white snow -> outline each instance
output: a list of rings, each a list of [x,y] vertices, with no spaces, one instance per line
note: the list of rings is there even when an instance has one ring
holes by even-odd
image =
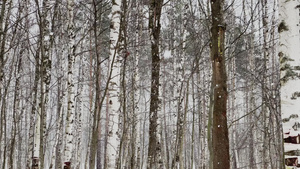
[[[300,144],[299,144],[285,143],[285,150],[284,151],[286,152],[294,150],[300,150]]]
[[[50,39],[50,37],[49,36],[45,36],[44,39],[44,41],[49,41]]]
[[[171,58],[172,56],[171,51],[169,50],[165,50],[163,54],[163,57],[166,58]]]

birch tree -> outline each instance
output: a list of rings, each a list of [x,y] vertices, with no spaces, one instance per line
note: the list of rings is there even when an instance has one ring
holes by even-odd
[[[67,17],[68,25],[67,30],[69,42],[68,43],[68,66],[67,93],[67,109],[66,122],[65,131],[66,143],[64,153],[64,168],[66,169],[70,169],[71,167],[71,162],[72,154],[74,143],[74,133],[73,128],[75,116],[75,90],[73,74],[74,70],[75,54],[75,35],[74,14],[74,0],[68,0],[67,3],[67,7],[68,13]]]
[[[134,137],[132,143],[132,152],[133,150],[132,159],[132,163],[131,167],[134,168],[140,168],[141,160],[141,139],[140,135],[141,131],[141,120],[139,103],[140,95],[139,91],[140,77],[139,71],[140,53],[141,48],[140,45],[141,39],[142,29],[141,10],[141,3],[138,3],[135,7],[135,14],[136,16],[134,21],[134,27],[136,27],[135,34],[135,38],[134,45],[136,49],[135,51],[134,49],[134,70],[132,80],[133,91],[132,94],[132,111],[133,117],[132,136]],[[138,131],[135,133],[133,132]]]
[[[101,161],[100,160],[101,153],[100,149],[101,149],[100,145],[101,131],[101,122],[100,117],[102,104],[101,106],[101,65],[100,44],[100,39],[98,35],[98,31],[99,27],[101,29],[102,6],[102,2],[98,2],[97,0],[93,0],[92,2],[93,12],[93,27],[94,39],[95,47],[94,52],[96,56],[96,72],[95,70],[96,81],[95,86],[96,84],[95,91],[96,91],[95,95],[94,116],[92,130],[92,134],[90,150],[90,168],[93,169],[95,166],[95,159],[97,159],[97,166],[100,165]],[[95,158],[96,153],[97,151],[97,158]]]
[[[297,127],[292,128],[291,124],[296,126],[297,122],[299,124],[298,112],[294,110],[298,109],[299,101],[299,95],[297,94],[300,90],[299,85],[300,82],[299,77],[299,54],[300,50],[299,45],[300,41],[299,36],[300,31],[298,26],[300,20],[294,18],[299,18],[300,14],[299,1],[291,1],[279,0],[279,20],[278,27],[279,37],[278,54],[280,61],[280,85],[281,83],[280,92],[280,98],[281,102],[280,105],[282,117],[283,132],[285,137],[290,136],[286,133],[295,132],[299,133],[299,128]],[[284,143],[284,147],[286,150],[290,143]],[[286,163],[289,157],[282,155]],[[296,151],[296,147],[291,150]],[[285,166],[280,166],[283,168],[288,168]],[[295,155],[299,157],[299,153]]]
[[[60,36],[62,31],[60,23],[64,21],[62,18],[62,10],[60,6],[62,0],[55,0],[53,12],[53,16],[51,20],[50,46],[50,50],[53,57],[54,55],[53,63],[54,71],[50,72],[53,74],[55,71],[54,79],[53,81],[57,82],[57,91],[56,89],[57,97],[54,99],[57,100],[56,105],[55,126],[54,137],[54,141],[53,146],[56,147],[52,150],[50,166],[48,167],[51,169],[55,167],[57,169],[62,169],[62,152],[63,130],[64,128],[63,123],[64,121],[62,112],[64,96],[66,91],[64,90],[65,86],[64,80],[65,75],[64,71],[65,63],[65,53],[63,52],[66,46],[62,40],[64,39]],[[58,41],[62,41],[59,44]]]
[[[40,34],[39,38],[40,46],[41,61],[36,57],[36,66],[38,67],[36,70],[36,75],[41,77],[36,77],[37,83],[36,89],[39,89],[39,96],[35,95],[33,99],[39,98],[38,108],[38,112],[36,115],[35,128],[34,143],[32,167],[35,168],[40,168],[38,167],[44,168],[44,163],[45,151],[46,147],[44,143],[46,142],[46,132],[47,106],[49,94],[49,88],[51,75],[50,74],[51,69],[50,50],[50,21],[49,17],[50,17],[48,12],[50,8],[48,0],[44,0],[41,8],[38,1],[35,1],[38,9],[39,23]],[[33,114],[36,108],[32,108]],[[37,80],[40,79],[40,82]],[[40,87],[37,85],[40,84]],[[33,102],[36,103],[36,101]],[[32,121],[32,116],[31,119]]]
[[[32,160],[31,166],[33,169],[37,169],[39,165],[39,159],[40,135],[40,118],[36,111],[37,111],[37,106],[38,90],[38,86],[40,78],[39,73],[39,67],[40,61],[39,63],[40,56],[38,51],[35,57],[36,68],[35,71],[35,76],[33,90],[34,91],[33,94],[32,98],[33,100],[33,104],[31,109],[29,135],[29,150],[31,150],[31,145],[33,146],[32,149],[32,153],[30,153]]]
[[[7,86],[5,90],[5,82],[4,80],[5,74],[4,68],[5,70],[5,61],[7,57],[6,55],[7,49],[7,40],[9,35],[8,26],[9,26],[8,21],[10,20],[12,7],[12,0],[3,0],[1,5],[0,16],[0,92],[1,104],[0,129],[0,143],[2,143],[3,138],[5,144],[6,140],[6,121],[5,121],[7,116],[6,113],[6,105],[5,107],[6,102]],[[3,146],[2,164],[2,168],[4,169],[6,164],[6,146],[5,146],[0,145],[0,150]]]
[[[49,96],[49,89],[51,77],[50,71],[51,72],[50,48],[50,12],[50,4],[48,0],[44,0],[43,5],[40,24],[41,24],[40,30],[41,34],[41,67],[41,85],[40,89],[41,91],[39,109],[40,114],[41,118],[40,139],[40,155],[41,159],[40,160],[41,168],[44,168],[44,160],[46,147],[47,135],[46,136],[47,128],[47,111]]]
[[[177,103],[176,107],[177,111],[176,138],[176,144],[175,142],[176,147],[175,154],[173,158],[173,161],[172,168],[178,168],[183,169],[184,165],[184,156],[183,147],[185,131],[186,119],[186,112],[183,107],[184,107],[184,100],[188,98],[188,94],[186,92],[188,84],[186,83],[187,79],[185,79],[185,65],[186,55],[185,51],[186,45],[186,37],[187,11],[188,6],[185,1],[181,1],[181,4],[179,4],[180,18],[179,18],[181,22],[179,32],[180,35],[182,35],[182,38],[180,38],[178,56],[178,60],[174,63],[176,68],[175,71],[177,75],[176,84],[176,92],[175,96]]]
[[[119,56],[119,36],[120,32],[121,12],[121,0],[112,0],[111,22],[110,37],[110,52],[109,56],[110,64],[109,87],[108,85],[109,102],[108,109],[109,115],[108,130],[109,130],[108,134],[107,155],[106,153],[107,167],[109,169],[113,169],[117,168],[118,164],[118,157],[120,149],[120,134],[119,128],[120,102],[119,98],[120,94],[120,66],[121,56]]]

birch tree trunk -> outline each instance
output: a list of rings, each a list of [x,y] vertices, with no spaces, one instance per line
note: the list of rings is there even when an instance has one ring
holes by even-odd
[[[60,3],[61,5],[61,0],[55,0],[55,3],[53,9],[53,16],[51,20],[51,25],[50,42],[50,53],[52,54],[51,50],[53,47],[53,53],[57,60],[55,65],[56,75],[55,81],[57,82],[57,98],[56,96],[57,101],[56,116],[55,114],[56,125],[55,123],[56,128],[54,136],[55,140],[53,146],[54,148],[52,149],[51,156],[51,160],[49,165],[49,169],[51,169],[55,167],[56,169],[60,169],[62,166],[61,158],[62,130],[63,126],[62,125],[63,120],[62,117],[62,110],[61,112],[62,106],[63,95],[62,84],[62,80],[64,76],[61,61],[64,57],[62,53],[63,53],[64,47],[54,43],[56,39],[61,41],[61,36],[57,35],[60,33],[59,28],[60,21],[62,21],[61,16],[62,18],[61,11],[59,8]]]
[[[40,65],[39,60],[40,60],[39,47],[38,49],[34,57],[35,57],[35,74],[34,81],[32,89],[33,90],[31,98],[32,100],[32,102],[30,114],[30,123],[28,141],[28,147],[27,151],[28,155],[27,160],[27,169],[34,168],[37,163],[38,165],[38,162],[36,161],[38,157],[36,153],[35,154],[38,145],[39,147],[39,143],[37,146],[36,138],[37,138],[36,120],[38,117],[36,110],[37,112],[37,106],[38,90],[38,86],[40,78],[39,74],[40,70],[39,65]]]
[[[225,32],[225,25],[223,17],[223,12],[224,0],[211,0],[212,18],[212,27],[211,31],[212,35],[211,42],[211,57],[213,73],[212,78],[212,100],[211,104],[212,108],[212,147],[213,151],[211,153],[212,168],[217,169],[221,168],[228,169],[230,168],[229,143],[227,121],[227,82],[225,60],[225,50],[224,46]]]
[[[13,169],[14,167],[15,161],[14,163],[15,157],[14,159],[15,153],[16,140],[17,130],[18,116],[19,112],[20,100],[19,96],[20,94],[20,73],[22,60],[21,58],[17,58],[18,65],[17,63],[15,67],[16,78],[14,95],[13,104],[12,124],[11,129],[11,134],[9,156],[9,166],[8,164],[9,169]],[[14,58],[13,61],[15,60]],[[16,57],[15,55],[14,57]]]
[[[136,50],[134,52],[134,70],[132,80],[133,91],[132,96],[132,108],[134,119],[132,132],[134,138],[132,143],[133,153],[133,158],[131,162],[132,163],[131,167],[133,168],[140,169],[141,159],[141,139],[140,135],[141,131],[140,123],[141,125],[140,109],[139,104],[140,96],[140,92],[139,88],[140,82],[139,65],[140,59],[140,49],[141,51],[140,45],[142,32],[140,24],[140,10],[141,6],[139,2],[135,8],[136,16],[135,25],[137,29],[135,33],[136,38],[135,39],[135,46]]]
[[[22,150],[18,149],[17,150],[18,144],[20,147],[21,141],[16,139],[18,134],[19,138],[22,133],[19,129],[19,125],[21,120],[21,107],[20,102],[22,94],[20,86],[21,84],[21,79],[22,65],[23,61],[22,61],[24,53],[24,43],[21,43],[23,47],[19,47],[15,46],[13,49],[12,64],[11,69],[10,71],[14,72],[15,79],[14,92],[13,104],[12,119],[11,131],[10,132],[11,134],[9,150],[9,157],[8,161],[9,163],[8,167],[12,169],[16,167],[19,168],[18,163],[19,165],[21,160],[17,157],[21,151]],[[14,37],[18,37],[17,41],[21,41],[23,40],[21,36],[20,35],[24,33],[22,29],[18,28],[19,25],[23,24],[24,8],[25,3],[19,3],[18,6],[18,11],[16,14],[16,18],[19,22],[16,22],[16,27],[13,28],[13,32],[11,32],[17,36]]]
[[[102,130],[101,121],[101,117],[102,103],[104,102],[100,100],[101,95],[101,73],[102,75],[101,66],[101,61],[100,48],[101,40],[98,36],[97,30],[102,28],[102,2],[98,3],[99,7],[99,10],[97,7],[97,3],[93,0],[94,8],[94,33],[95,39],[94,37],[95,42],[94,43],[96,44],[95,51],[97,59],[96,60],[97,65],[96,76],[96,102],[95,107],[96,112],[95,113],[95,117],[97,121],[97,132],[95,130],[95,133],[97,133],[97,157],[96,156],[97,162],[97,169],[101,169],[102,167],[101,159],[102,155],[101,136]],[[103,100],[105,96],[104,95],[102,99]],[[92,168],[95,166],[89,166]],[[107,91],[107,87],[105,90]],[[98,24],[96,23],[99,22]]]
[[[126,85],[127,87],[126,70],[128,69],[127,62],[127,58],[129,54],[127,48],[127,42],[128,38],[127,33],[127,26],[128,22],[127,18],[128,12],[128,7],[127,0],[123,0],[121,1],[122,5],[122,14],[121,16],[119,37],[120,41],[119,51],[122,50],[122,55],[123,59],[122,61],[122,65],[120,69],[120,85],[121,99],[120,103],[121,105],[120,112],[122,112],[121,116],[120,114],[120,119],[122,119],[119,124],[119,128],[122,133],[120,137],[120,148],[118,160],[118,164],[117,168],[119,169],[129,167],[129,162],[130,162],[132,158],[130,154],[130,142],[129,140],[133,141],[133,137],[130,139],[130,133],[129,131],[131,127],[131,124],[134,124],[134,122],[129,122],[134,119],[133,112],[129,109],[131,108],[127,109],[127,106],[130,107],[130,101],[127,97],[127,90]]]
[[[41,64],[41,86],[40,91],[41,89],[41,95],[40,104],[39,106],[41,119],[40,130],[40,168],[44,168],[44,160],[46,148],[46,142],[47,134],[46,136],[47,128],[46,124],[47,122],[47,108],[49,97],[49,89],[51,77],[51,70],[50,49],[50,16],[49,12],[50,8],[50,3],[48,0],[44,0],[43,2],[43,6],[41,18],[41,24],[40,28],[41,36],[41,53],[42,57]]]
[[[102,22],[102,10],[103,6],[102,2],[100,2],[96,0],[92,0],[93,14],[94,19],[93,22],[93,28],[95,48],[93,52],[95,53],[96,57],[96,69],[95,73],[96,79],[96,84],[95,82],[96,87],[94,111],[94,116],[92,130],[92,136],[90,150],[90,167],[91,169],[95,168],[95,163],[97,160],[97,165],[96,163],[97,168],[101,168],[102,164],[101,163],[101,130],[102,132],[101,123],[101,112],[104,95],[102,99],[101,96],[101,76],[102,72],[101,63],[101,57],[100,53],[101,53],[100,47],[101,43],[101,39],[99,37],[99,31],[97,30],[101,30]],[[105,93],[106,91],[108,89],[105,89]]]
[[[110,78],[108,89],[109,99],[108,111],[109,115],[108,129],[107,152],[106,156],[107,164],[107,169],[116,169],[117,167],[119,151],[120,151],[120,137],[119,128],[120,102],[119,98],[120,92],[120,71],[121,63],[120,65],[121,56],[118,55],[119,49],[119,40],[121,16],[121,0],[112,0],[111,22],[110,37],[110,58],[109,56],[110,62],[111,70],[109,78]]]
[[[185,94],[185,91],[188,85],[185,81],[185,71],[185,67],[184,66],[185,62],[186,34],[187,34],[186,29],[186,21],[187,23],[186,13],[182,14],[183,12],[189,6],[185,6],[185,9],[182,9],[184,5],[180,3],[180,10],[181,14],[180,18],[182,23],[181,22],[179,33],[183,36],[180,43],[181,51],[178,52],[179,56],[178,60],[175,64],[176,69],[174,70],[177,71],[178,76],[176,80],[177,81],[176,90],[176,96],[175,100],[177,101],[177,121],[176,132],[177,130],[176,137],[176,145],[175,156],[173,157],[173,161],[172,168],[178,168],[183,169],[183,163],[184,159],[183,150],[183,146],[185,130],[185,124],[186,118],[185,111],[183,108],[184,101],[185,97],[189,97]]]
[[[285,168],[284,163],[285,163],[284,156],[284,144],[283,133],[282,118],[280,94],[280,59],[279,59],[277,54],[279,46],[279,40],[278,42],[279,35],[275,26],[270,30],[271,40],[272,43],[270,44],[271,50],[272,61],[271,63],[272,71],[270,87],[272,89],[272,93],[273,97],[271,99],[271,104],[268,105],[273,109],[270,111],[274,112],[271,117],[272,117],[274,121],[271,127],[271,128],[275,127],[272,131],[272,135],[274,138],[270,139],[273,141],[274,145],[273,149],[274,155],[271,151],[270,153],[273,154],[273,155],[270,160],[276,159],[275,162],[275,167],[273,168],[281,168],[281,169]],[[278,1],[274,1],[273,4],[272,17],[271,21],[271,25],[278,25],[278,16],[277,12],[279,8],[278,3]],[[298,8],[298,16],[300,12]]]
[[[32,160],[31,165],[32,169],[38,169],[39,167],[39,159],[40,135],[40,116],[37,112],[37,100],[39,93],[38,89],[38,85],[40,80],[40,56],[38,51],[35,58],[36,69],[35,67],[35,77],[34,84],[33,88],[34,92],[32,99],[33,99],[33,104],[31,109],[31,113],[30,126],[32,129],[30,129],[30,133],[29,138],[32,138],[32,140],[30,140],[30,145],[32,145]]]
[[[251,124],[251,130],[249,130],[249,137],[250,141],[249,146],[249,165],[254,169],[258,168],[257,167],[255,153],[255,130],[255,123],[256,123],[254,119],[256,113],[251,113],[248,118],[248,120]],[[254,58],[255,60],[254,49],[254,36],[253,34],[250,38],[250,55],[248,58],[250,72],[254,72],[255,67],[255,63]],[[255,88],[253,80],[252,82],[251,80],[249,86],[250,88],[249,93],[247,98],[249,103],[249,107],[247,110],[247,111],[251,111],[255,109],[255,94],[254,90]],[[251,30],[253,33],[254,29],[254,21],[252,21],[251,26]],[[253,11],[254,6],[253,4],[253,0],[251,0],[251,10]],[[255,12],[252,12],[252,16],[254,13]]]
[[[35,75],[35,79],[33,85],[33,90],[31,98],[32,98],[32,103],[30,112],[29,117],[29,123],[28,138],[27,155],[26,168],[29,169],[32,167],[32,159],[33,155],[34,139],[34,133],[35,117],[36,105],[36,101],[37,95],[36,97],[37,91],[37,85],[38,79],[36,79],[37,76]]]
[[[62,109],[64,94],[65,96],[63,89],[62,91],[63,85],[62,86],[63,73],[62,69],[63,71],[62,65],[60,59],[58,59],[58,69],[57,88],[57,103],[56,124],[57,130],[55,135],[56,141],[55,146],[55,150],[53,150],[52,156],[52,160],[50,166],[51,169],[53,166],[54,165],[56,169],[61,169],[62,165],[61,160],[61,155],[62,141],[62,137],[63,122]]]
[[[74,141],[73,125],[75,117],[75,90],[73,74],[74,70],[75,56],[75,34],[74,15],[74,0],[69,0],[67,1],[68,19],[68,23],[67,31],[69,40],[68,47],[68,74],[67,79],[68,77],[67,90],[68,91],[67,98],[67,111],[66,122],[65,131],[66,143],[64,153],[64,168],[67,169],[71,169],[71,162],[73,147],[75,142]]]
[[[0,14],[0,97],[2,105],[1,106],[0,127],[0,143],[2,143],[2,138],[4,138],[4,143],[6,140],[6,119],[6,109],[5,111],[6,97],[7,89],[3,90],[4,88],[4,72],[6,47],[7,42],[8,30],[8,21],[10,20],[12,5],[12,0],[3,0],[2,2]],[[2,164],[2,168],[4,169],[6,164],[6,146],[5,144],[3,149]],[[0,151],[2,147],[2,144],[0,144]]]
[[[6,46],[7,41],[6,41],[8,29],[8,22],[10,18],[12,5],[12,0],[3,0],[2,2],[0,14],[0,52],[0,97],[1,95],[1,91],[3,88],[4,68],[5,63],[4,62],[4,58]],[[2,130],[0,131],[1,133],[2,131]],[[1,134],[0,137],[2,136]]]
[[[8,122],[7,123],[8,117],[7,112],[8,114],[7,107],[9,107],[5,104],[7,104],[6,100],[8,100],[9,88],[10,82],[12,81],[13,71],[9,71],[11,72],[8,75],[8,79],[6,84],[4,85],[3,86],[4,91],[3,92],[3,96],[1,110],[1,114],[3,114],[4,122],[4,134],[3,132],[4,136],[5,142],[9,142],[9,140],[7,136],[8,134],[7,130],[7,126]],[[6,167],[6,157],[8,153],[7,154],[7,149],[11,148],[8,146],[10,145],[5,145],[4,148],[3,152],[3,156],[2,169],[5,169]],[[12,70],[13,70],[13,66],[8,67]]]
[[[79,83],[77,88],[76,95],[77,99],[76,100],[76,113],[75,120],[76,124],[75,135],[76,140],[75,144],[76,148],[75,155],[75,162],[76,162],[73,166],[74,169],[76,169],[80,168],[81,164],[81,153],[83,149],[82,146],[82,99],[83,87],[82,80],[81,80],[83,77],[83,68],[84,70],[83,60],[81,56],[80,58],[80,62],[79,62],[81,66],[79,66],[78,71],[78,78],[77,78]]]
[[[269,16],[268,15],[268,7],[267,0],[261,0],[262,17],[263,35],[263,51],[262,80],[262,84],[261,88],[262,92],[262,118],[263,130],[262,137],[263,141],[262,150],[262,168],[266,168],[270,167],[271,163],[269,160],[270,155],[267,148],[270,146],[270,140],[269,129],[268,129],[270,124],[267,122],[269,122],[270,114],[269,110],[267,109],[268,87],[269,81],[268,72],[269,52],[269,41],[270,39],[268,33],[269,32],[268,21]]]

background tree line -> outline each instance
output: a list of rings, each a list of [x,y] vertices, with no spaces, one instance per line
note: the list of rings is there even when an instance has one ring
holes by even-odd
[[[278,43],[278,2],[263,0],[224,1],[206,0],[87,0],[1,0],[0,5],[0,153],[0,168],[32,168],[99,168],[129,168],[133,169],[146,168],[216,168],[218,162],[209,155],[228,143],[228,167],[235,168],[284,168],[282,130],[280,106],[280,66],[277,49]],[[222,85],[227,87],[224,95],[217,94],[221,84],[212,83],[214,63],[219,61],[213,58],[214,45],[223,58],[223,68],[221,72],[227,77]],[[221,126],[215,122],[214,101],[224,97],[226,120]],[[221,139],[211,139],[220,135],[215,133],[216,128],[228,126],[228,141]],[[214,25],[219,29],[217,33],[212,30]],[[212,5],[221,5],[219,11]],[[214,15],[223,19],[216,19]]]

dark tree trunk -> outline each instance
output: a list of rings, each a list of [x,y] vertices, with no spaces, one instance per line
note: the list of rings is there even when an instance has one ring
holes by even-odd
[[[160,26],[161,28],[160,21],[161,11],[163,3],[163,0],[151,0],[149,6],[149,26],[151,45],[152,67],[151,74],[152,72],[151,79],[151,86],[150,107],[150,111],[149,118],[150,122],[149,131],[149,140],[148,155],[148,159],[147,168],[150,169],[161,168],[158,166],[163,166],[160,156],[161,149],[160,146],[160,141],[157,136],[159,135],[158,126],[158,120],[159,98],[159,83],[160,63],[159,50],[159,46]]]
[[[224,0],[211,0],[212,18],[212,25],[211,32],[212,30],[211,47],[211,56],[213,73],[212,80],[212,104],[212,110],[213,116],[212,123],[212,147],[213,151],[211,152],[212,168],[217,169],[230,169],[229,143],[228,135],[227,118],[227,84],[226,86],[227,77],[226,75],[224,43],[225,35],[225,25],[223,19],[223,10]]]

